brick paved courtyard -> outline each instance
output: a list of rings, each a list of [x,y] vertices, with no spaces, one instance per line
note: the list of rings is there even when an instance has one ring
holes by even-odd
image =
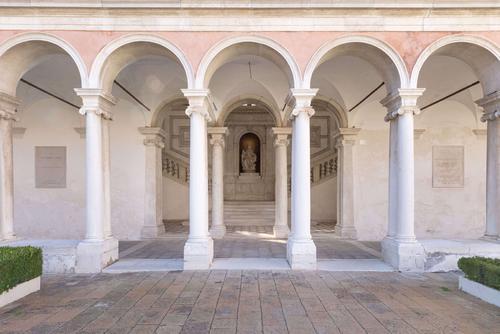
[[[143,273],[112,275],[101,274],[92,276],[44,276],[42,290],[0,310],[0,333],[247,333],[500,333],[500,310],[457,290],[457,274],[346,273],[279,271],[197,271],[192,272]]]

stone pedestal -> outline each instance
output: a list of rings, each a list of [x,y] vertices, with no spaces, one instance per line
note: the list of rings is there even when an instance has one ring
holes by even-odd
[[[165,132],[162,128],[142,127],[138,131],[145,136],[144,142],[145,148],[145,183],[144,218],[144,224],[141,233],[142,238],[155,238],[165,233],[165,228],[163,224],[163,188],[162,159],[162,150],[164,146]]]
[[[314,115],[314,110],[310,105],[312,98],[316,95],[317,89],[294,89],[292,92],[294,96],[296,104],[292,112],[293,131],[292,138],[292,228],[287,245],[287,258],[292,269],[316,269],[316,248],[310,234],[311,214],[311,203],[310,190],[311,186],[310,177],[310,117]]]
[[[188,270],[195,269],[200,270],[209,269],[213,260],[213,241],[208,232],[208,171],[207,142],[207,121],[210,117],[209,113],[208,90],[183,90],[184,95],[189,99],[189,106],[185,112],[190,118],[190,170],[189,193],[189,236],[184,247],[184,269]]]
[[[114,238],[110,238],[102,240],[92,240],[86,239],[79,243],[77,247],[76,266],[76,273],[97,273],[114,262],[118,260],[119,257],[118,240]]]
[[[396,238],[387,237],[382,240],[382,253],[384,260],[395,268],[400,271],[409,271],[420,272],[424,271],[425,255],[424,249],[418,241],[405,241],[396,239]]]

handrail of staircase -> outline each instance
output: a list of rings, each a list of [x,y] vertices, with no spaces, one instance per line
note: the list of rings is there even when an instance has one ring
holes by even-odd
[[[166,151],[162,151],[162,168],[163,176],[169,178],[182,184],[189,184],[189,165],[186,163],[170,155]]]

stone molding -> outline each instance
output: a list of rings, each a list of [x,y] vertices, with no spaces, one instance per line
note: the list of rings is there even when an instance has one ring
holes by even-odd
[[[500,118],[500,91],[497,91],[492,94],[486,96],[474,102],[484,109],[484,113],[481,118],[481,122],[493,121]]]
[[[165,143],[166,133],[162,128],[152,127],[140,127],[138,129],[140,133],[146,136],[147,137],[143,140],[143,144],[146,146],[155,146],[162,149],[165,147]]]
[[[354,145],[356,142],[355,138],[359,133],[361,130],[361,128],[339,128],[339,133],[336,140],[336,147],[341,147],[347,145]]]
[[[387,108],[388,112],[384,119],[387,122],[394,120],[398,117],[407,113],[414,115],[418,115],[420,113],[420,109],[417,105],[417,101],[420,96],[424,93],[425,89],[418,88],[412,89],[403,89],[399,88],[397,93],[390,94],[380,101],[383,106]]]
[[[203,116],[209,123],[213,118],[210,112],[211,111],[209,97],[210,93],[208,89],[183,89],[182,92],[187,99],[188,99],[189,105],[186,110],[186,114],[189,118],[193,113],[198,113]]]
[[[292,134],[292,128],[286,127],[274,127],[273,129],[272,127],[272,132],[275,138],[274,141],[274,146],[287,146],[289,145],[289,141],[288,137]]]
[[[219,146],[223,148],[225,148],[225,137],[228,133],[228,128],[226,127],[211,127],[209,128],[208,129],[208,133],[210,136],[210,144],[213,146]]]
[[[416,140],[420,139],[426,130],[427,129],[414,129],[414,140]]]
[[[12,130],[13,137],[18,138],[23,138],[24,135],[26,131],[26,128],[24,127],[13,127]]]
[[[314,6],[307,1],[301,4],[297,1],[293,7],[277,6],[270,7],[269,13],[257,14],[267,10],[252,2],[240,7],[229,8],[227,3],[208,9],[210,4],[193,4],[192,8],[173,0],[169,7],[156,3],[147,7],[152,10],[136,9],[142,17],[120,15],[123,10],[119,8],[110,8],[104,5],[94,3],[86,8],[74,4],[62,6],[60,1],[58,8],[48,9],[40,8],[41,1],[37,1],[38,8],[1,6],[3,15],[0,27],[4,30],[64,30],[97,31],[198,31],[343,31],[420,31],[424,32],[433,31],[455,32],[472,31],[497,31],[499,27],[499,8],[492,5],[475,6],[471,0],[462,5],[451,5],[447,2],[441,6],[435,1],[413,8],[409,5],[397,4],[397,12],[389,4],[381,7],[371,4],[369,8],[360,4],[347,3],[336,1],[329,5]],[[216,14],[203,16],[208,10]],[[321,17],[316,14],[320,7],[322,12]],[[224,10],[214,12],[214,8],[224,8]],[[289,15],[280,15],[284,10]],[[253,9],[257,13],[248,14]],[[443,14],[448,19],[443,22]],[[298,20],[302,24],[292,24]]]
[[[114,105],[116,105],[116,99],[111,95],[106,93],[101,89],[84,88],[86,89],[75,89],[76,94],[82,98],[83,104],[79,111],[81,115],[85,115],[90,112],[92,112],[106,120],[112,120],[112,113],[111,111]]]
[[[74,129],[76,133],[78,133],[82,139],[85,138],[86,138],[86,127],[75,127]]]
[[[7,120],[18,121],[18,119],[16,115],[17,110],[16,110],[20,103],[20,101],[15,97],[3,92],[0,92],[0,119]]]

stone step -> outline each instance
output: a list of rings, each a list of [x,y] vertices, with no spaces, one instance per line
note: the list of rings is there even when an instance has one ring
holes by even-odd
[[[224,207],[224,221],[227,226],[273,226],[275,218],[275,203],[267,201],[231,201],[229,202],[225,202]]]

